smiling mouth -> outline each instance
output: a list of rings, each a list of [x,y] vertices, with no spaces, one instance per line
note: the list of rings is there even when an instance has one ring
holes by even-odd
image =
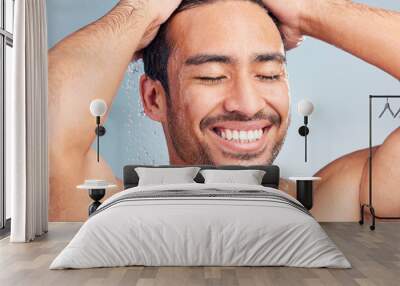
[[[267,129],[267,127],[249,130],[240,130],[216,127],[212,129],[213,132],[222,139],[229,142],[238,143],[243,144],[256,142],[261,140],[263,136]]]

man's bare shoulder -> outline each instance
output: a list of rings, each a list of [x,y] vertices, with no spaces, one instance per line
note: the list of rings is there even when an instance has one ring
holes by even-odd
[[[364,167],[368,159],[369,149],[362,149],[357,151],[344,155],[328,164],[316,173],[315,176],[321,177],[323,180],[315,182],[314,203],[314,207],[311,212],[320,221],[357,221],[359,218],[359,196],[360,184],[363,174]]]
[[[356,178],[359,184],[362,174],[364,166],[368,158],[369,154],[369,148],[358,150],[344,155],[334,160],[325,166],[317,172],[316,172],[315,176],[323,178],[321,182],[322,184],[329,180],[335,180],[336,178],[351,177]],[[377,147],[374,147],[373,152],[375,152]]]
[[[323,177],[325,181],[329,179],[333,179],[339,176],[343,176],[344,175],[349,176],[357,175],[361,181],[361,176],[367,162],[369,155],[369,148],[365,148],[345,155],[333,161],[324,167],[315,174],[317,176]],[[374,159],[374,164],[381,168],[384,165],[382,161],[397,160],[400,148],[400,128],[398,128],[389,135],[381,145],[375,146],[372,149],[372,156]],[[395,163],[390,165],[396,165]]]
[[[64,154],[63,159],[59,159],[56,155],[51,156],[50,161],[52,163],[50,181],[50,193],[49,216],[50,221],[84,221],[87,217],[87,207],[91,201],[86,191],[76,189],[77,185],[82,183],[86,179],[103,179],[116,184],[118,188],[107,191],[106,198],[122,190],[122,181],[115,177],[110,167],[105,160],[101,159],[98,163],[95,150],[90,149],[86,154],[82,155]]]

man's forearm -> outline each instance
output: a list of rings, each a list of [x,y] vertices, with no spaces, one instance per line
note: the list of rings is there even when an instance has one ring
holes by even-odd
[[[59,142],[64,149],[79,148],[83,151],[87,151],[94,137],[93,126],[93,120],[88,109],[90,101],[95,98],[103,98],[110,107],[113,98],[116,94],[128,65],[144,33],[151,22],[151,18],[146,9],[145,1],[122,1],[111,11],[102,18],[67,37],[49,51],[49,96],[50,134],[52,140]],[[72,132],[78,134],[78,136],[72,136]]]
[[[321,0],[317,1],[310,1],[310,6],[304,9],[301,25],[302,32],[307,35],[317,38],[336,46],[380,68],[397,78],[400,79],[400,56],[399,52],[400,46],[400,13],[369,7],[365,5],[353,3],[347,0]]]

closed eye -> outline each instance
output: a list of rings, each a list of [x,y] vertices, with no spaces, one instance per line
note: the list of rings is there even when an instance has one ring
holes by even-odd
[[[220,76],[218,77],[195,77],[195,79],[208,83],[216,83],[220,82],[227,77],[223,76]]]
[[[280,79],[281,77],[280,73],[279,75],[266,76],[264,75],[257,75],[256,77],[261,80],[266,81],[275,81]]]

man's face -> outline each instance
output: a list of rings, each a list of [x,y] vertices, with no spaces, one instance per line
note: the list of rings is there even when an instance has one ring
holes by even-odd
[[[230,165],[247,165],[270,164],[276,157],[284,140],[289,123],[289,91],[284,60],[284,47],[277,27],[264,9],[253,3],[246,1],[219,1],[212,4],[203,5],[180,13],[173,18],[169,27],[168,38],[173,47],[171,51],[168,66],[170,105],[168,109],[167,120],[163,125],[166,134],[171,163]]]

